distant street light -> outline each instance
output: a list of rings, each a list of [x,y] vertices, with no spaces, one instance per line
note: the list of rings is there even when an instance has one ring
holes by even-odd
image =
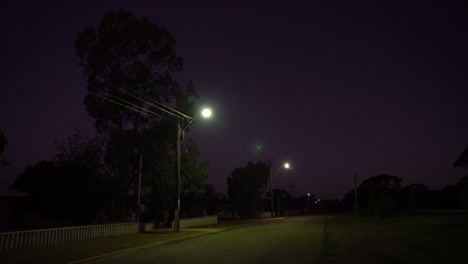
[[[181,184],[180,165],[181,161],[180,156],[180,143],[183,133],[193,122],[200,114],[198,114],[194,117],[184,116],[178,117],[177,122],[176,148],[176,172],[177,178],[176,176],[177,199],[177,209],[175,210],[174,221],[174,232],[176,233],[180,232],[180,204]],[[206,118],[208,118],[212,115],[212,111],[206,108],[201,111],[201,115]],[[188,124],[182,129],[181,125],[181,121],[188,121]]]
[[[271,160],[269,157],[269,167],[270,185],[270,193],[271,211],[271,218],[275,217],[274,216],[274,205],[273,198],[272,181],[271,164]],[[284,163],[282,167],[278,168],[277,173],[276,171],[275,176],[278,174],[281,168],[288,169],[290,169],[290,164],[288,163]]]

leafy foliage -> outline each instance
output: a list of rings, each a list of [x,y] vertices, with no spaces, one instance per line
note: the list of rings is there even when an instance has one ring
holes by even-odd
[[[468,210],[468,184],[467,184],[463,186],[460,191],[460,198],[461,204],[465,210]]]
[[[7,141],[6,137],[3,131],[0,130],[0,155],[2,155],[4,151]]]
[[[42,161],[35,165],[26,167],[23,173],[17,176],[12,186],[12,188],[29,193],[30,194],[29,205],[29,209],[42,216],[47,218],[50,217],[61,219],[71,217],[71,207],[66,203],[71,197],[73,185],[73,180],[67,178],[58,166],[53,161]]]
[[[401,199],[404,204],[404,208],[410,213],[414,213],[418,209],[431,209],[431,206],[435,206],[431,203],[429,189],[428,187],[422,184],[413,183],[405,186],[402,190],[401,195]]]
[[[26,167],[23,173],[17,176],[12,186],[16,189],[31,194],[26,205],[27,209],[47,219],[63,220],[72,221],[76,224],[88,224],[95,221],[98,210],[106,206],[106,198],[109,192],[104,178],[103,178],[105,167],[102,161],[104,143],[101,137],[91,136],[76,129],[66,141],[57,142],[57,153],[52,161],[42,161],[35,165]]]
[[[460,202],[463,208],[467,209],[468,211],[468,176],[466,176],[460,180],[456,185],[458,188]],[[468,146],[459,156],[455,162],[454,163],[454,167],[464,167],[468,168]]]
[[[181,168],[181,186],[182,192],[191,193],[196,195],[205,193],[205,184],[209,174],[209,161],[206,160],[198,163],[199,150],[197,144],[192,140],[188,140],[183,147],[184,150],[181,154],[181,163],[184,164]]]
[[[454,167],[468,167],[468,146],[459,156],[455,162],[454,163]]]
[[[180,90],[177,81],[176,83],[171,75],[182,70],[182,58],[175,54],[175,40],[169,31],[145,18],[138,19],[130,12],[123,11],[105,13],[98,28],[88,27],[78,34],[75,44],[76,55],[81,59],[79,63],[88,82],[88,91],[93,92],[87,94],[84,101],[89,114],[96,119],[96,128],[106,130],[112,127],[122,127],[127,124],[138,130],[142,126],[149,125],[154,118],[149,118],[140,114],[136,111],[129,111],[125,108],[101,98],[109,93],[132,103],[131,109],[138,110],[140,106],[157,111],[149,103],[145,103],[138,99],[150,100],[159,100],[163,97],[168,95],[171,90]]]
[[[30,194],[27,205],[28,209],[47,219],[71,220],[76,224],[88,224],[95,221],[97,210],[103,205],[102,201],[105,197],[105,190],[101,189],[102,183],[87,168],[83,167],[72,161],[68,161],[61,164],[58,164],[52,161],[43,161],[35,165],[27,167],[23,173],[17,176],[12,186],[15,189],[26,192]]]
[[[10,163],[4,158],[3,153],[5,149],[5,147],[7,143],[8,142],[6,137],[3,131],[0,130],[0,165],[3,166],[8,166]]]
[[[76,128],[75,127],[73,134],[68,137],[66,141],[57,141],[57,153],[54,157],[55,162],[60,165],[72,161],[78,164],[79,166],[87,168],[95,174],[103,173],[104,168],[103,157],[105,146],[105,139],[100,135],[90,135]]]
[[[256,211],[261,208],[261,200],[264,188],[268,180],[269,172],[268,166],[263,161],[257,161],[256,163],[250,162],[244,167],[235,168],[227,180],[228,186],[228,194],[232,202],[238,207],[240,215],[244,217],[250,217],[254,216]]]
[[[186,92],[182,92],[180,86],[173,75],[182,71],[183,61],[175,52],[176,41],[168,30],[146,18],[137,18],[130,12],[121,10],[104,14],[98,27],[88,27],[78,34],[75,44],[76,54],[79,58],[79,63],[87,80],[88,93],[83,100],[89,115],[95,118],[95,128],[106,140],[104,160],[107,169],[108,183],[112,190],[113,218],[122,218],[127,212],[127,202],[132,189],[136,190],[136,181],[139,171],[139,158],[142,153],[144,162],[143,185],[144,194],[150,195],[146,198],[146,203],[150,203],[162,210],[173,205],[175,189],[174,178],[174,157],[171,149],[175,140],[175,132],[174,117],[160,107],[160,102],[168,102],[169,98],[176,98],[176,110],[191,115],[195,104],[188,97],[196,94],[194,85],[190,82]],[[182,185],[190,191],[198,192],[202,190],[200,182],[208,176],[208,163],[197,164],[196,157],[198,150],[193,150],[182,163]],[[152,113],[149,117],[145,109]]]
[[[376,214],[375,208],[376,202],[379,207],[378,201],[384,199],[388,200],[390,199],[399,202],[400,192],[402,188],[402,184],[403,180],[399,177],[386,174],[381,174],[367,179],[360,184],[358,191],[358,198],[360,210],[366,210],[370,214]],[[390,203],[383,202],[383,207]]]
[[[274,209],[276,213],[276,215],[283,215],[285,214],[285,210],[291,207],[292,207],[292,203],[291,194],[286,191],[287,190],[279,189],[273,189],[273,197]],[[268,201],[266,207],[268,211],[271,211],[271,202],[268,198]],[[269,191],[266,193],[267,197],[271,197]]]

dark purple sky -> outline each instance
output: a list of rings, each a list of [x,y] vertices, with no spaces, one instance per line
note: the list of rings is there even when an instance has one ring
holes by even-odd
[[[422,183],[435,189],[454,183],[466,174],[465,170],[453,168],[452,164],[468,143],[468,9],[466,3],[450,1],[423,1],[406,4],[347,1],[290,1],[79,1],[72,3],[41,1],[4,1],[0,4],[1,62],[0,125],[9,141],[4,153],[13,165],[6,169],[0,169],[2,186],[8,186],[26,165],[32,165],[43,159],[49,159],[55,152],[54,140],[63,140],[72,133],[73,126],[91,131],[93,120],[88,117],[82,102],[86,91],[73,46],[77,33],[87,25],[97,25],[103,13],[121,8],[131,10],[138,17],[146,16],[169,29],[176,38],[178,54],[184,58],[184,72],[178,77],[183,84],[193,79],[201,96],[200,105],[212,105],[215,115],[212,120],[195,123],[188,135],[196,139],[202,152],[200,157],[211,161],[210,182],[221,192],[227,191],[226,179],[234,168],[245,165],[248,161],[274,157],[274,171],[282,161],[290,161],[294,170],[279,172],[273,179],[274,186],[290,191],[289,185],[295,185],[296,195],[311,192],[322,198],[340,198],[353,187],[353,171],[357,172],[359,181],[383,173],[402,177],[405,184]],[[259,154],[254,149],[255,144],[262,144],[263,149]]]

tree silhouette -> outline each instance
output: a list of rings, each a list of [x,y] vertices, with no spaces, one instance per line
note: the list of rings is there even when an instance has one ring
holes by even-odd
[[[468,173],[467,176],[466,176],[459,181],[456,186],[460,189],[459,191],[459,195],[460,201],[463,207],[468,210]],[[459,155],[458,159],[454,162],[454,167],[464,167],[468,168],[468,147]]]
[[[105,168],[102,163],[103,151],[102,142],[99,137],[91,136],[76,130],[66,141],[58,142],[57,147],[58,152],[53,161],[42,161],[35,165],[26,167],[23,173],[17,176],[12,187],[18,190],[24,191],[30,194],[27,205],[29,210],[39,215],[48,219],[55,219],[72,221],[76,224],[88,224],[95,221],[98,209],[106,207],[106,197],[110,192],[106,189],[107,183],[103,177]]]
[[[399,177],[386,174],[381,174],[367,179],[361,183],[358,190],[359,204],[359,208],[367,210],[367,213],[373,214],[384,211],[385,216],[387,216],[388,211],[394,211],[398,209],[397,207],[399,203],[400,197],[400,192],[402,188],[402,184],[403,180]]]
[[[88,27],[79,33],[74,44],[79,63],[87,80],[87,94],[84,101],[88,114],[94,118],[96,130],[107,138],[105,161],[108,166],[108,173],[112,178],[109,183],[113,190],[113,218],[122,218],[126,213],[126,202],[131,188],[135,188],[139,167],[139,155],[161,158],[165,164],[157,163],[162,167],[144,166],[150,173],[145,173],[146,177],[155,177],[164,178],[153,181],[144,181],[153,184],[152,188],[156,190],[167,189],[172,186],[169,177],[174,177],[174,171],[166,169],[170,159],[168,146],[175,141],[175,128],[167,111],[162,111],[159,103],[168,101],[171,96],[177,98],[177,109],[189,115],[193,112],[194,103],[188,99],[188,95],[196,95],[194,86],[190,83],[188,89],[190,93],[184,93],[172,75],[182,71],[182,58],[175,53],[175,40],[168,30],[152,22],[147,18],[137,18],[130,12],[122,11],[105,13],[97,28]],[[159,137],[146,137],[156,133]],[[161,150],[148,149],[148,145]],[[160,196],[167,196],[163,191]]]
[[[286,210],[291,208],[291,194],[286,191],[287,190],[279,189],[273,189],[273,199],[274,209],[276,213],[276,215],[284,215]],[[271,210],[271,204],[272,203],[268,202],[268,210]],[[266,197],[271,197],[269,190],[266,194],[268,196]]]
[[[268,165],[261,161],[257,161],[256,163],[250,162],[244,167],[235,168],[227,180],[228,186],[228,194],[231,201],[239,208],[239,214],[243,217],[254,217],[257,210],[261,209],[262,203],[261,204],[262,198],[263,190],[268,180],[269,172]]]
[[[1,129],[0,132],[0,166],[8,166],[10,164],[6,159],[3,154],[5,149],[5,147],[7,143],[8,142],[6,137],[3,131]]]
[[[104,161],[105,141],[100,134],[92,135],[83,132],[76,128],[72,135],[65,141],[57,142],[57,154],[53,157],[55,164],[61,168],[63,172],[67,174],[63,176],[72,179],[75,187],[74,195],[70,202],[74,206],[73,218],[77,223],[86,224],[95,220],[98,210],[102,210],[108,206],[109,202],[108,198],[110,193],[109,180],[106,176],[107,167]]]
[[[429,194],[429,188],[423,184],[414,183],[404,186],[401,193],[401,198],[403,205],[404,203],[405,208],[408,212],[413,213],[417,209],[432,209],[430,204],[428,204]]]
[[[131,12],[122,11],[105,13],[98,28],[88,27],[78,34],[75,44],[76,53],[80,60],[79,65],[83,68],[83,73],[87,79],[88,91],[84,101],[88,113],[96,119],[96,127],[101,130],[124,129],[127,125],[136,130],[142,127],[150,127],[156,119],[140,114],[142,108],[149,109],[160,112],[151,105],[151,99],[158,101],[179,90],[179,84],[173,79],[172,74],[182,71],[182,58],[175,54],[175,40],[167,29],[151,22],[148,18],[137,19]],[[100,96],[114,95],[113,100],[118,100],[117,97],[131,103],[129,107],[137,111],[130,111],[126,108],[105,99]]]
[[[454,167],[468,167],[468,147],[463,151],[462,151],[457,159],[454,163]]]
[[[72,162],[67,162],[59,165],[52,161],[42,161],[35,165],[26,167],[23,173],[17,176],[12,186],[15,189],[26,192],[30,195],[26,204],[26,209],[48,220],[62,220],[71,221],[75,224],[80,225],[93,223],[96,219],[96,213],[100,204],[99,198],[106,194],[99,188],[103,185],[98,182],[96,178],[89,174],[90,173],[87,169]]]

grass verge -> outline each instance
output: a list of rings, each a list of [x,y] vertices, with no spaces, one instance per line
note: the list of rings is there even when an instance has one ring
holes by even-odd
[[[328,218],[324,228],[324,249],[327,263],[467,263],[468,255],[468,216],[427,216],[399,217],[384,219],[371,217],[338,216]]]
[[[323,263],[329,264],[336,263],[336,252],[337,246],[336,242],[332,237],[332,236],[329,224],[329,217],[325,217],[324,220],[324,227],[323,234],[324,232],[323,245]]]

